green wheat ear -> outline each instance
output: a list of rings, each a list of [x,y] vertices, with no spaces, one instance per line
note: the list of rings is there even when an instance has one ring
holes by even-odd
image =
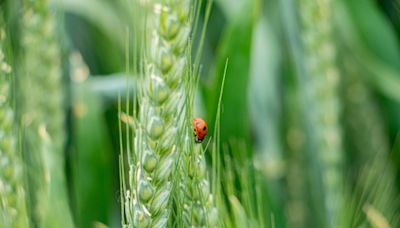
[[[187,140],[184,141],[184,150],[183,162],[181,170],[181,175],[182,181],[180,185],[180,191],[178,195],[182,199],[183,216],[181,225],[184,227],[216,227],[221,224],[220,213],[216,206],[216,201],[215,197],[222,197],[218,195],[215,189],[217,183],[212,183],[215,185],[212,192],[207,170],[207,166],[205,156],[207,149],[203,149],[202,144],[194,144],[192,119],[194,115],[193,109],[194,105],[194,99],[196,88],[195,80],[193,80],[188,82],[189,87],[188,100],[188,108],[185,117],[188,120],[186,126],[186,134]],[[221,87],[216,123],[216,126],[218,125],[221,102],[225,79],[228,62],[228,59],[225,66],[223,79]],[[216,127],[214,132],[214,147],[217,147],[219,140],[216,131],[220,128]],[[213,152],[213,169],[220,165],[217,158]],[[196,65],[190,75],[196,75]],[[214,182],[216,180],[216,173],[213,173]]]
[[[28,219],[26,207],[26,201],[23,171],[24,168],[20,152],[17,147],[17,133],[15,127],[15,112],[10,98],[12,77],[13,75],[11,67],[6,61],[6,57],[4,53],[5,26],[2,20],[0,18],[0,170],[1,168],[0,177],[0,227],[28,227]]]
[[[210,190],[210,185],[207,173],[207,167],[204,154],[205,152],[200,144],[195,145],[189,142],[186,150],[185,165],[182,173],[187,173],[181,186],[181,198],[183,198],[183,222],[185,227],[199,227],[203,226],[210,227],[216,227],[219,223],[219,214],[217,209],[215,206],[215,200],[213,195]]]
[[[326,225],[333,226],[338,213],[339,213],[341,188],[343,181],[342,165],[343,161],[342,128],[339,122],[341,109],[338,91],[338,86],[340,79],[340,74],[336,62],[336,45],[332,37],[334,31],[332,11],[333,4],[333,0],[303,0],[299,2],[301,23],[302,27],[301,31],[303,40],[305,65],[307,74],[305,85],[309,99],[308,103],[313,134],[313,143],[316,154],[317,160],[322,170],[322,184],[324,191],[324,202],[326,213]]]
[[[199,70],[196,57],[195,64],[191,62],[191,42],[192,26],[198,15],[200,7],[198,1],[184,0],[159,0],[137,3],[141,9],[145,9],[144,31],[143,46],[140,47],[142,63],[138,68],[141,76],[138,81],[139,86],[138,90],[139,110],[134,113],[134,131],[133,154],[129,153],[131,146],[127,145],[129,171],[128,184],[125,184],[124,155],[121,151],[120,164],[121,188],[124,193],[122,209],[124,214],[121,222],[127,227],[150,227],[212,225],[216,224],[218,214],[214,206],[206,173],[206,165],[204,155],[201,146],[194,146],[194,142],[192,125],[194,101],[194,97]],[[199,46],[201,50],[205,29],[204,25],[201,36]],[[201,51],[197,51],[196,56],[200,56]],[[207,7],[207,16],[211,8]]]
[[[192,19],[191,8],[191,0],[171,0],[169,1],[149,1],[139,6],[147,10],[143,54],[144,60],[140,68],[143,75],[138,82],[140,86],[138,94],[140,108],[135,117],[135,130],[133,154],[127,156],[133,158],[128,160],[129,170],[129,185],[124,192],[124,208],[126,220],[124,225],[130,227],[165,227],[168,223],[173,208],[172,201],[172,190],[174,186],[179,164],[179,156],[182,152],[182,144],[185,140],[185,120],[181,114],[186,109],[185,102],[187,93],[185,85],[185,79],[188,75],[188,60],[187,56]]]
[[[49,1],[45,0],[38,0],[34,1],[22,0],[23,10],[23,16],[21,22],[21,53],[18,90],[21,107],[21,125],[24,129],[24,151],[30,171],[28,181],[31,192],[33,218],[35,223],[43,227],[72,227],[73,225],[68,203],[66,184],[64,173],[64,150],[65,136],[64,127],[65,121],[64,90],[62,84],[62,75],[61,50],[55,31],[56,14],[50,10]]]

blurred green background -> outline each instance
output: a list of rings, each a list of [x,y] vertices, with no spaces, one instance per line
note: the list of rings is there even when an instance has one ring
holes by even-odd
[[[304,102],[302,91],[310,89],[307,77],[302,77],[301,69],[307,64],[297,46],[304,36],[299,22],[303,1],[281,0],[238,0],[234,2],[227,0],[216,0],[213,5],[206,35],[202,61],[202,74],[198,91],[198,115],[203,117],[213,130],[225,62],[228,57],[229,62],[223,96],[220,132],[223,146],[221,154],[228,154],[243,167],[255,163],[256,169],[261,175],[267,224],[271,223],[271,215],[277,227],[321,227],[325,218],[321,198],[325,191],[315,177],[324,169],[314,164],[320,150],[309,146],[316,137],[308,117],[312,111],[307,102],[317,102],[316,107],[324,110],[324,105],[313,100]],[[394,188],[392,195],[381,196],[385,191],[374,193],[376,189],[359,190],[372,192],[370,203],[375,205],[394,224],[398,219],[398,210],[390,211],[393,207],[383,198],[393,199],[398,197],[400,159],[398,135],[400,124],[400,18],[399,2],[395,0],[363,1],[352,0],[348,1],[331,1],[331,20],[333,31],[329,38],[335,46],[337,57],[334,63],[340,73],[340,81],[337,87],[340,119],[338,123],[343,141],[341,151],[344,161],[341,171],[344,177],[340,187],[352,197],[363,175],[374,176],[373,172],[390,172],[386,180],[379,184],[383,188]],[[122,1],[93,0],[89,1],[69,0],[63,2],[65,30],[71,50],[80,54],[87,65],[90,76],[84,83],[70,83],[73,94],[71,134],[71,149],[68,153],[71,189],[78,226],[88,227],[93,220],[118,227],[118,173],[117,94],[126,87],[122,76],[125,69],[126,31],[132,17]],[[76,112],[80,107],[85,110],[81,117]],[[360,216],[365,222],[365,214],[360,207]],[[392,166],[389,171],[383,170],[382,166]],[[302,12],[309,15],[314,12]]]
[[[255,219],[264,218],[264,226],[289,227],[325,227],[329,222],[332,214],[327,206],[335,200],[346,205],[333,213],[343,227],[383,227],[381,219],[395,227],[399,226],[400,154],[399,128],[400,122],[400,0],[322,0],[318,1],[270,0],[214,0],[210,16],[203,51],[201,76],[197,96],[196,111],[214,130],[218,101],[225,63],[229,59],[221,107],[220,136],[221,142],[222,172],[234,164],[233,173],[239,178],[233,184],[238,200],[243,203],[246,198],[242,192],[261,190],[262,201],[244,203],[243,213]],[[65,62],[70,76],[65,82],[69,99],[67,132],[66,170],[71,207],[77,227],[101,226],[101,223],[113,227],[120,227],[120,207],[118,169],[119,137],[118,130],[118,95],[128,93],[125,76],[126,68],[127,35],[133,23],[133,16],[127,0],[54,0],[51,5],[61,12],[59,28],[67,54]],[[318,12],[312,11],[311,3],[328,5],[330,33],[323,33],[324,12],[320,21]],[[328,42],[334,53],[333,60],[319,61],[324,42]],[[18,4],[7,1],[9,24],[15,23]],[[244,169],[258,183],[242,184],[240,174]],[[338,138],[331,142],[320,138],[332,130]],[[337,74],[337,80],[331,89],[329,75],[332,67]],[[254,215],[253,210],[262,204],[264,215]],[[320,120],[320,115],[337,119],[332,122]],[[315,74],[321,78],[314,79],[313,64],[320,64]],[[315,35],[320,41],[308,41],[309,36]],[[199,28],[203,20],[205,4],[203,4]],[[339,192],[339,198],[328,198]]]

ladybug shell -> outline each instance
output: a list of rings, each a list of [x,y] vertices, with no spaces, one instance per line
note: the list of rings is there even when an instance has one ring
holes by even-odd
[[[195,136],[195,140],[197,143],[201,143],[204,139],[207,133],[208,129],[208,127],[206,123],[203,119],[199,118],[194,118],[193,120],[194,132]]]

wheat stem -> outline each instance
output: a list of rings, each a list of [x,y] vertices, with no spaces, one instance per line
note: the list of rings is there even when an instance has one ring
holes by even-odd
[[[24,180],[23,171],[24,168],[20,152],[17,147],[17,132],[15,128],[15,110],[11,104],[11,92],[12,82],[11,84],[13,74],[11,66],[6,61],[6,57],[4,52],[5,42],[5,26],[2,20],[0,18],[0,103],[0,169],[2,170],[0,173],[0,227],[27,227],[28,223],[28,217],[26,207],[26,201]]]
[[[184,139],[185,119],[182,115],[185,109],[185,101],[187,93],[185,89],[185,81],[188,76],[188,60],[187,56],[189,35],[191,31],[191,23],[190,0],[170,0],[168,1],[155,1],[141,2],[141,7],[148,10],[146,19],[145,34],[145,47],[143,51],[144,59],[142,72],[144,76],[139,80],[140,90],[138,95],[140,108],[137,114],[133,153],[132,159],[128,155],[129,173],[129,185],[124,194],[126,222],[125,226],[132,227],[145,227],[150,225],[154,227],[167,227],[172,208],[172,190],[176,182],[174,179],[178,170],[180,155]]]
[[[332,226],[337,215],[338,211],[342,180],[342,163],[343,157],[342,150],[341,127],[339,123],[340,115],[340,105],[338,93],[338,84],[340,76],[336,63],[336,46],[332,38],[333,31],[332,14],[332,10],[333,4],[331,0],[303,0],[299,2],[300,6],[300,15],[301,19],[305,61],[307,74],[307,92],[310,98],[310,102],[311,122],[314,134],[316,154],[322,169],[322,184],[324,189],[327,225]]]
[[[184,200],[184,227],[200,227],[204,226],[209,227],[214,227],[218,225],[219,221],[218,215],[219,215],[217,208],[215,206],[213,195],[210,191],[210,184],[208,179],[206,162],[203,149],[201,145],[193,145],[193,143],[188,143],[185,166],[182,172],[188,174],[181,187]]]
[[[22,105],[21,125],[24,129],[24,152],[27,158],[30,171],[28,178],[32,197],[34,222],[41,227],[72,227],[73,225],[68,203],[66,184],[64,173],[64,160],[63,155],[65,139],[64,124],[65,119],[64,112],[64,91],[62,85],[61,50],[55,34],[55,14],[49,8],[48,0],[24,0],[23,4],[24,14],[23,12],[21,37],[22,43],[21,64],[19,85],[20,101]]]

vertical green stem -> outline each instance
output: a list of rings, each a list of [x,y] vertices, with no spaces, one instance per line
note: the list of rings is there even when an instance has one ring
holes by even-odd
[[[68,203],[64,166],[65,133],[64,128],[65,123],[64,90],[62,86],[62,74],[60,46],[57,40],[55,30],[55,13],[51,11],[47,0],[23,0],[22,37],[21,65],[19,83],[19,90],[22,107],[21,121],[24,132],[24,151],[30,171],[28,179],[32,197],[34,221],[39,227],[72,227],[73,225]]]
[[[139,2],[139,6],[146,10],[145,39],[143,51],[144,60],[142,68],[143,76],[139,79],[140,87],[138,94],[140,108],[137,114],[133,153],[132,159],[128,160],[129,168],[129,186],[125,193],[125,215],[127,220],[125,225],[129,227],[165,227],[169,220],[173,207],[172,202],[172,190],[177,183],[174,179],[179,171],[179,160],[186,137],[186,119],[184,115],[186,109],[187,89],[185,82],[187,82],[189,62],[189,38],[191,31],[191,0],[152,0],[145,3]]]
[[[340,197],[342,182],[342,163],[343,157],[341,127],[339,122],[341,110],[338,93],[338,84],[340,79],[340,75],[336,63],[336,46],[333,40],[333,33],[332,0],[303,0],[299,2],[301,23],[301,30],[304,52],[304,60],[306,68],[306,80],[304,89],[308,97],[310,117],[310,122],[313,133],[313,142],[319,166],[322,171],[321,176],[322,184],[324,192],[324,197],[326,224],[331,227],[335,225],[334,222],[337,215],[340,204]]]
[[[11,66],[6,62],[5,47],[5,24],[1,17],[0,20],[0,170],[0,227],[28,227],[28,217],[26,208],[25,183],[23,174],[24,166],[22,161],[21,154],[17,146],[18,136],[15,126],[15,110],[12,106],[11,98],[12,78],[13,74]]]

